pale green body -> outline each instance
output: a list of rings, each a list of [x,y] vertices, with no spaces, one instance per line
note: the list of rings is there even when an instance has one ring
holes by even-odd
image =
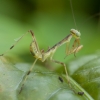
[[[30,50],[32,54],[32,55],[36,56],[34,57],[42,61],[43,63],[46,59],[50,58],[51,61],[52,59],[52,58],[57,49],[57,48],[66,43],[69,43],[72,37],[74,37],[76,41],[75,40],[74,45],[76,42],[79,43],[80,36],[80,32],[76,31],[78,30],[73,29],[72,28],[70,32],[72,33],[70,34],[63,39],[52,47],[46,51],[40,51],[39,47],[36,40],[35,36],[34,35],[33,40],[30,46]],[[72,51],[71,49],[70,53],[73,53],[73,50],[75,51],[74,49],[76,48],[75,45],[73,49]],[[77,53],[79,47],[78,46],[76,51]],[[80,50],[82,48],[82,44],[81,46]],[[66,51],[69,52],[69,51],[70,50]]]

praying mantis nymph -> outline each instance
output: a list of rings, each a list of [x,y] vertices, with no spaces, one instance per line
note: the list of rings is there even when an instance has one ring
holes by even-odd
[[[54,62],[60,64],[64,67],[66,75],[66,78],[68,82],[69,86],[71,86],[68,74],[67,69],[65,64],[59,61],[57,61],[53,59],[52,58],[57,49],[57,48],[66,43],[67,43],[66,55],[72,54],[72,53],[76,54],[81,48],[82,50],[83,45],[80,45],[80,34],[81,36],[80,32],[74,29],[71,29],[70,32],[70,34],[66,36],[66,37],[56,44],[50,48],[46,51],[40,50],[34,34],[30,29],[28,32],[29,33],[31,33],[33,41],[32,39],[32,41],[30,45],[30,51],[32,55],[36,58],[33,64],[30,68],[22,82],[21,88],[19,92],[19,93],[21,92],[26,80],[27,79],[29,74],[30,74],[33,69],[33,67],[34,67],[37,60],[39,60],[43,62],[44,62],[48,59],[49,59]],[[27,33],[25,34],[18,39],[10,48],[9,50],[11,50],[14,46],[15,48],[15,46]],[[75,40],[71,49],[69,51],[69,44],[72,38],[73,36],[75,39]],[[7,52],[9,51],[6,51],[6,52],[0,55],[1,56],[2,56]]]

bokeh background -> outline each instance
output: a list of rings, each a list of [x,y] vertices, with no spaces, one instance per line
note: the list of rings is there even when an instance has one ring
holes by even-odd
[[[4,52],[15,42],[14,39],[16,39],[29,30],[33,30],[40,48],[41,49],[47,50],[49,46],[51,48],[54,44],[58,42],[70,33],[70,29],[75,28],[76,28],[73,18],[72,13],[70,2],[69,0],[7,0],[1,0],[0,3],[0,55]],[[84,47],[77,55],[77,57],[79,57],[97,52],[99,52],[100,48],[100,19],[99,21],[100,15],[100,1],[98,0],[72,0],[72,4],[75,18],[77,26],[77,28],[81,33],[81,42],[84,46]],[[32,62],[33,58],[30,54],[29,50],[29,46],[32,39],[30,34],[27,34],[16,46],[16,47],[5,55],[9,56],[13,55],[22,59],[24,60],[22,61]],[[65,59],[64,60],[65,54],[66,45],[64,45],[58,49],[54,56],[55,59],[62,61],[67,63],[68,62],[74,59],[75,59],[73,55],[70,56]]]

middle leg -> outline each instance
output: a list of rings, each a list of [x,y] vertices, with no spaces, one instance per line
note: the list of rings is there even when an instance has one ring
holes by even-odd
[[[55,60],[52,59],[52,61],[59,64],[63,66],[66,74],[66,78],[68,82],[69,87],[75,92],[73,93],[77,93],[76,94],[78,93],[72,88],[71,82],[70,84],[70,79],[68,73],[67,68],[65,64],[65,63]]]

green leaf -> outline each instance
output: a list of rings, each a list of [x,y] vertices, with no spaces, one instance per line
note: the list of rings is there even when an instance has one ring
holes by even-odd
[[[22,71],[17,69],[11,64],[10,65],[8,61],[7,63],[7,60],[2,57],[0,57],[0,100],[16,100],[16,90],[18,87],[21,80],[23,76],[23,75]]]
[[[99,54],[95,54],[93,55],[85,56],[75,61],[71,62],[69,67],[70,67],[71,74],[74,79],[90,94],[95,100],[100,100],[100,56]],[[74,68],[74,70],[71,69]]]
[[[81,88],[75,81],[70,78],[70,82],[72,86],[72,88],[70,88],[64,75],[55,71],[51,71],[44,67],[40,65],[35,65],[34,69],[33,70],[29,75],[28,78],[25,83],[22,89],[21,93],[19,93],[22,84],[21,83],[23,80],[25,76],[27,71],[28,71],[31,66],[31,64],[23,63],[17,63],[16,65],[8,63],[7,61],[4,57],[0,57],[0,91],[0,100],[93,100],[85,91],[81,89]],[[81,91],[85,93],[83,95],[79,95],[78,92],[82,92]],[[76,93],[71,89],[73,88],[76,92]],[[60,77],[61,79],[58,78]],[[92,99],[89,99],[90,98]]]

